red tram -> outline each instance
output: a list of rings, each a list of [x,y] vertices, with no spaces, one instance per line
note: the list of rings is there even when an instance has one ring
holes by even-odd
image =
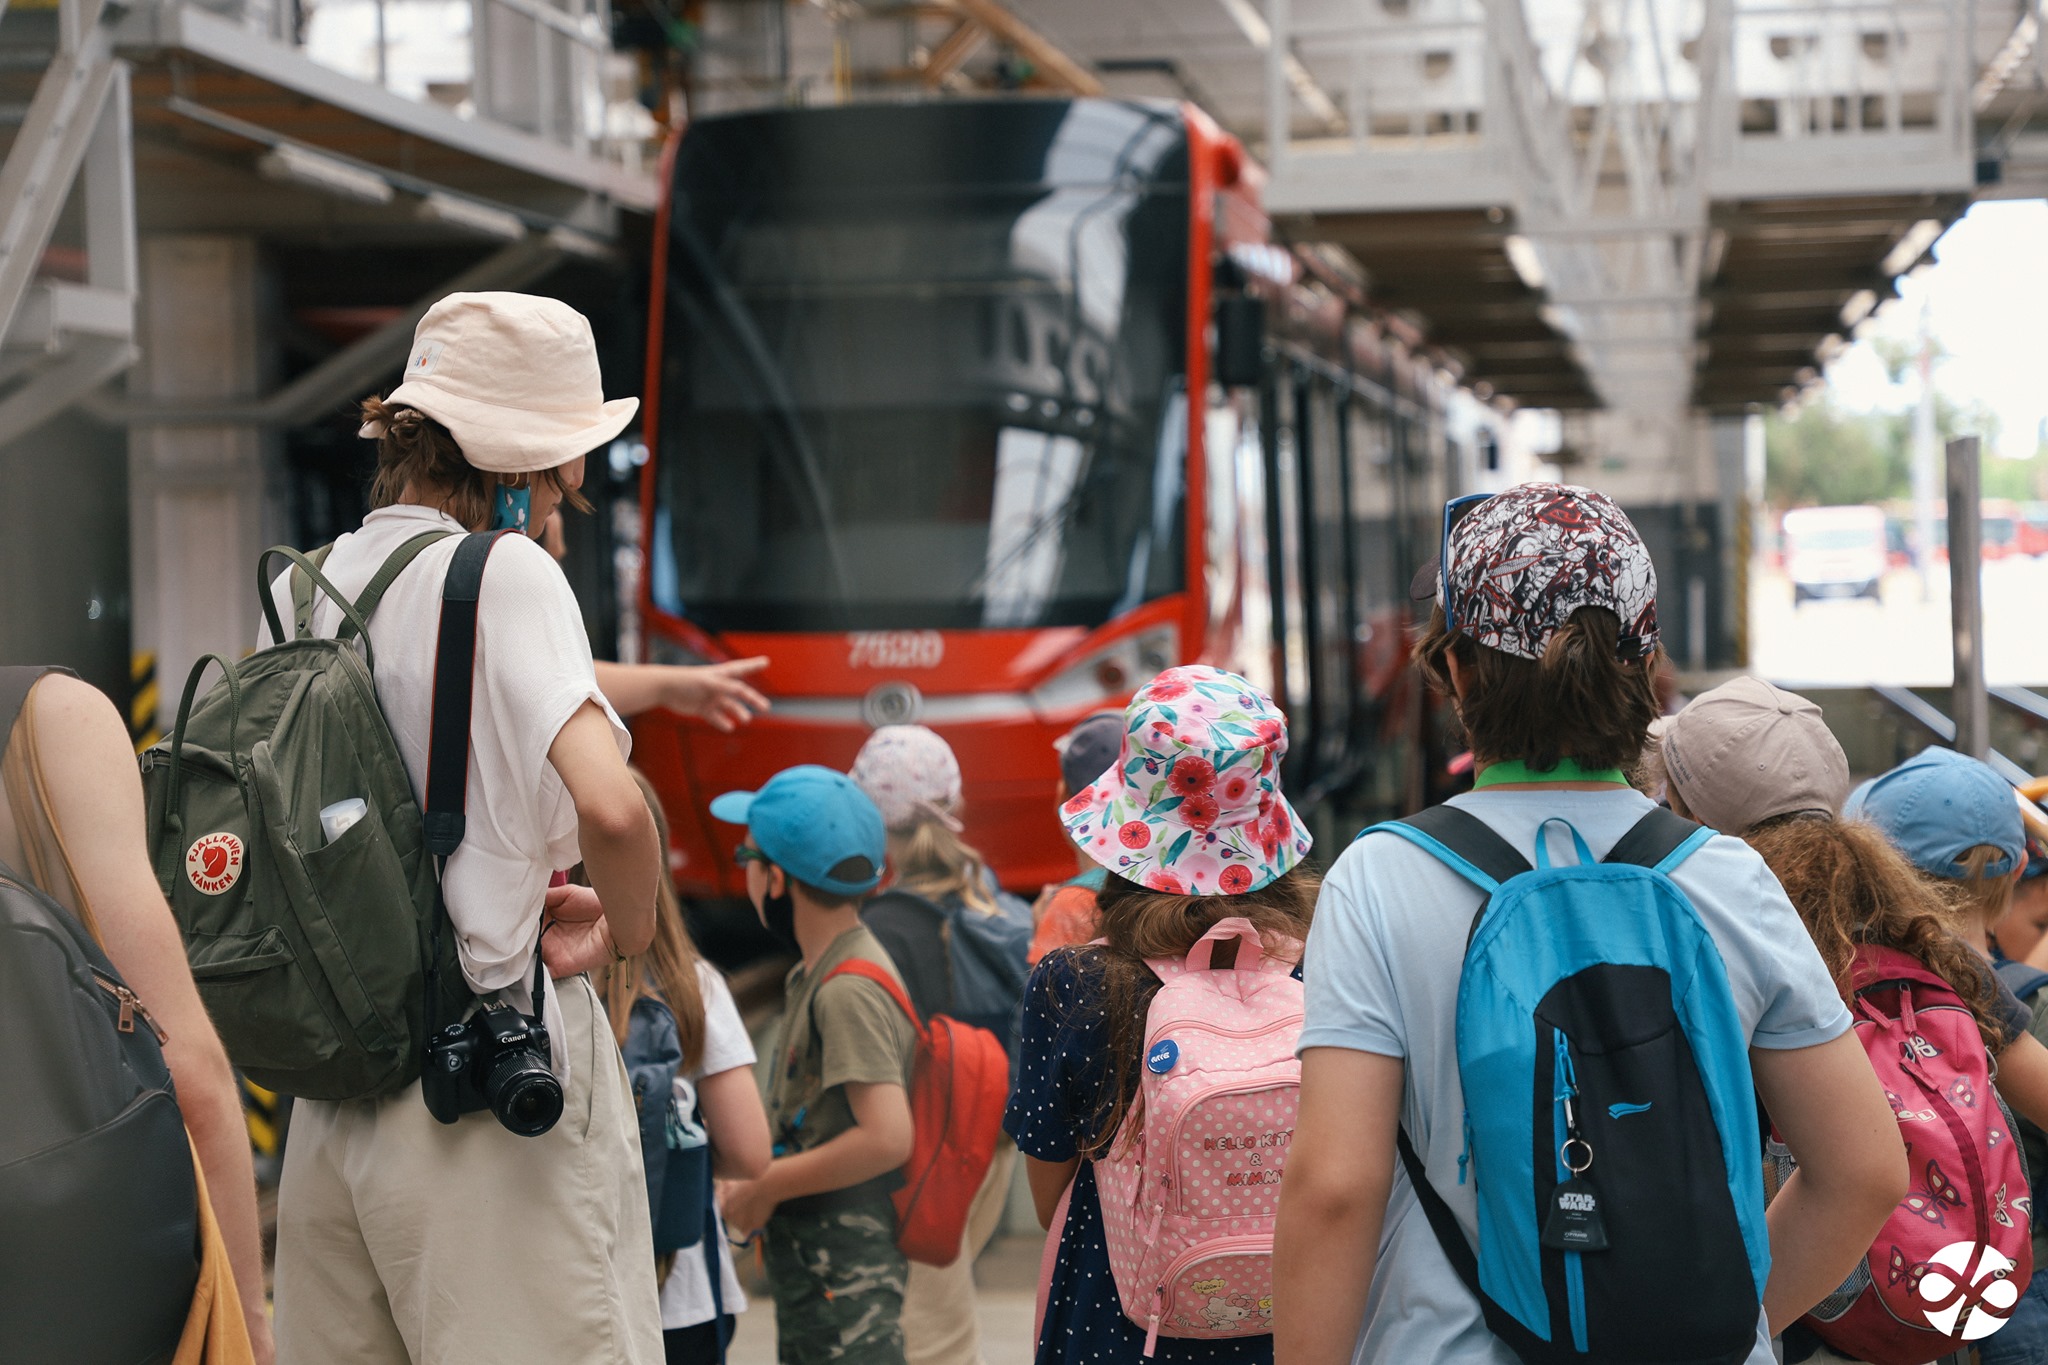
[[[1287,780],[1314,820],[1414,805],[1430,768],[1423,708],[1405,669],[1406,585],[1457,470],[1497,448],[1496,417],[1363,309],[1362,290],[1316,257],[1273,246],[1259,196],[1261,173],[1239,145],[1192,107],[1116,100],[1010,100],[765,111],[700,120],[669,149],[654,260],[646,412],[641,609],[651,658],[679,663],[767,654],[774,712],[735,737],[662,713],[640,719],[636,752],[674,813],[673,867],[686,895],[738,895],[732,832],[709,819],[707,801],[798,761],[847,766],[873,726],[915,720],[943,733],[961,756],[969,833],[1006,885],[1028,892],[1074,866],[1054,819],[1056,735],[1168,665],[1202,660],[1265,685],[1289,711],[1294,738]]]

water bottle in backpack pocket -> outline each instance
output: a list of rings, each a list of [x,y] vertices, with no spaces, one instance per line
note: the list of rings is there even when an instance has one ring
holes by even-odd
[[[1148,1010],[1139,1098],[1096,1170],[1110,1265],[1124,1313],[1147,1332],[1145,1355],[1152,1356],[1158,1336],[1212,1340],[1272,1331],[1272,1242],[1279,1187],[1298,1112],[1300,1069],[1295,1053],[1303,1021],[1303,985],[1291,975],[1299,950],[1284,958],[1267,955],[1250,920],[1232,916],[1213,925],[1183,960],[1160,959],[1147,964],[1164,982]]]
[[[1475,816],[1440,806],[1404,821],[1372,827],[1416,843],[1486,893],[1471,925],[1458,992],[1456,1028],[1465,1146],[1455,1180],[1475,1184],[1478,1230],[1476,1253],[1404,1131],[1397,1144],[1411,1183],[1446,1257],[1481,1305],[1488,1328],[1530,1365],[1603,1359],[1645,1362],[1742,1362],[1756,1347],[1769,1255],[1748,1047],[1717,945],[1670,873],[1713,834],[1660,809],[1643,818],[1600,863],[1564,820],[1580,862],[1552,867],[1540,831],[1535,868]]]

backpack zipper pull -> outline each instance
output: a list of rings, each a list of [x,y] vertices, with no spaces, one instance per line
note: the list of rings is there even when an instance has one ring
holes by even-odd
[[[1463,1137],[1463,1144],[1458,1159],[1458,1171],[1457,1184],[1461,1186],[1466,1183],[1468,1168],[1470,1162],[1472,1133],[1468,1109],[1461,1114],[1461,1122]]]
[[[1148,1330],[1142,1354],[1144,1358],[1150,1359],[1155,1355],[1166,1291],[1166,1286],[1161,1285],[1156,1288],[1155,1305],[1148,1317]]]
[[[139,1016],[155,1035],[160,1045],[168,1043],[168,1035],[157,1023],[133,990],[94,972],[94,981],[119,1001],[116,1031],[126,1034],[135,1032],[135,1020]]]

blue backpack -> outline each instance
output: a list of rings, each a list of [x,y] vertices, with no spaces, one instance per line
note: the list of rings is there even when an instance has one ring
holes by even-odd
[[[1433,1231],[1457,1275],[1481,1303],[1488,1328],[1526,1362],[1742,1362],[1755,1346],[1769,1255],[1761,1177],[1760,1138],[1747,1049],[1718,947],[1670,873],[1713,834],[1662,809],[1645,816],[1600,863],[1566,821],[1580,862],[1553,868],[1540,830],[1535,868],[1480,820],[1442,805],[1401,821],[1371,827],[1414,842],[1479,888],[1485,897],[1471,922],[1457,999],[1456,1046],[1466,1110],[1457,1181],[1476,1183],[1479,1243],[1475,1254],[1404,1130],[1397,1148]]]

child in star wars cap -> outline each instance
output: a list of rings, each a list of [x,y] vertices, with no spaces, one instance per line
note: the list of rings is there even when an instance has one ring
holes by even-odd
[[[1592,926],[1603,883],[1587,879],[1583,909],[1518,891],[1526,916],[1474,919],[1493,899],[1439,854],[1387,827],[1376,827],[1341,852],[1323,884],[1307,946],[1301,1120],[1293,1136],[1275,1250],[1279,1349],[1294,1361],[1387,1360],[1513,1365],[1518,1355],[1494,1330],[1432,1225],[1440,1212],[1468,1247],[1480,1236],[1480,1187],[1495,1201],[1531,1196],[1527,1149],[1471,1146],[1473,1131],[1500,1133],[1531,1115],[1530,1082],[1469,1091],[1460,1041],[1468,1026],[1503,1043],[1527,1006],[1504,983],[1482,987],[1465,962],[1514,929],[1518,945],[1541,939],[1546,912]],[[1613,501],[1586,488],[1538,482],[1446,506],[1439,560],[1417,576],[1417,595],[1432,601],[1415,655],[1426,678],[1452,700],[1475,758],[1475,789],[1424,815],[1513,878],[1509,864],[1570,869],[1607,856],[1657,808],[1624,781],[1658,713],[1656,575],[1646,547]],[[1687,1012],[1711,998],[1714,1055],[1745,1064],[1799,1151],[1827,1162],[1837,1203],[1783,1236],[1771,1222],[1767,1284],[1750,1247],[1721,1237],[1712,1270],[1705,1246],[1679,1245],[1639,1219],[1620,1250],[1573,1252],[1595,1284],[1686,1256],[1684,1313],[1696,1312],[1713,1285],[1718,1358],[1773,1365],[1770,1323],[1794,1318],[1847,1273],[1905,1187],[1896,1127],[1824,964],[1760,858],[1738,840],[1689,832],[1666,882],[1689,907],[1687,941],[1709,940],[1726,982],[1694,985]],[[1717,1119],[1639,1154],[1666,1172],[1665,1216],[1710,1203],[1763,1238],[1762,1188],[1730,1186],[1719,1172],[1757,1170],[1754,1118],[1716,1135]],[[1635,1313],[1637,1299],[1600,1301],[1590,1325],[1541,1293],[1520,1311],[1543,1320],[1559,1346],[1590,1330],[1656,1338],[1680,1313]],[[1584,1123],[1604,1151],[1671,1120],[1666,1098],[1616,1094],[1614,1109],[1540,1110],[1562,1132]],[[1490,1255],[1559,1256],[1529,1232],[1497,1225]],[[1528,1068],[1571,1089],[1607,1074],[1583,1057]],[[1594,1189],[1626,1178],[1597,1153],[1585,1169]],[[1570,950],[1606,972],[1608,946],[1572,937]],[[1620,1234],[1627,1206],[1599,1200],[1606,1236]],[[1520,962],[1483,959],[1531,978],[1551,967],[1533,954]],[[1396,1130],[1411,1140],[1410,1177],[1396,1180]],[[1669,1359],[1697,1359],[1703,1344],[1668,1340]],[[1723,1150],[1723,1166],[1694,1168],[1693,1151]],[[1417,1180],[1435,1191],[1427,1218]]]
[[[461,293],[442,299],[422,317],[400,386],[365,403],[362,435],[377,442],[372,512],[321,558],[323,576],[352,601],[405,546],[415,550],[367,621],[377,697],[418,795],[425,780],[443,584],[464,534],[517,525],[493,544],[479,590],[465,837],[442,871],[441,888],[463,976],[474,992],[528,1012],[536,953],[556,980],[543,1006],[566,1114],[587,1116],[529,1139],[504,1129],[488,1111],[441,1124],[413,1090],[367,1105],[300,1100],[286,1156],[278,1218],[276,1321],[281,1359],[403,1361],[461,1353],[508,1359],[587,1359],[605,1341],[608,1361],[656,1362],[663,1354],[648,1208],[634,1105],[602,1005],[584,973],[650,943],[661,858],[653,821],[625,759],[631,740],[598,687],[583,618],[565,576],[533,536],[560,502],[578,503],[585,453],[612,440],[633,416],[637,399],[605,399],[590,323],[561,301],[516,293]],[[331,638],[344,619],[323,591],[306,604],[304,629]],[[296,617],[289,574],[271,586],[283,621]],[[592,885],[549,887],[556,872],[582,862]],[[512,1259],[479,1254],[478,1247],[520,1247]]]
[[[1186,959],[1197,942],[1227,919],[1257,934],[1264,959],[1296,964],[1315,891],[1315,873],[1303,863],[1311,840],[1281,791],[1280,764],[1287,747],[1286,722],[1268,697],[1240,676],[1192,665],[1166,671],[1137,693],[1124,713],[1116,760],[1064,804],[1060,814],[1070,840],[1106,873],[1099,897],[1100,942],[1054,949],[1040,961],[1025,991],[1021,1066],[1004,1125],[1026,1157],[1037,1212],[1059,1240],[1035,1356],[1040,1365],[1077,1365],[1102,1359],[1263,1363],[1272,1359],[1270,1289],[1250,1289],[1269,1270],[1262,1252],[1209,1281],[1218,1314],[1162,1323],[1156,1342],[1128,1313],[1114,1274],[1104,1200],[1113,1145],[1144,1123],[1131,1119],[1145,1076],[1157,1080],[1175,1064],[1148,1053],[1148,1014],[1163,985],[1148,962]],[[1278,1170],[1272,1127],[1241,1132],[1235,1126],[1211,1143],[1242,1143],[1244,1170]],[[1270,1189],[1256,1183],[1246,1201],[1270,1211]]]
[[[791,1365],[834,1359],[901,1365],[905,1358],[901,1321],[908,1263],[896,1244],[896,1216],[891,1200],[913,1140],[908,1094],[915,1046],[912,1024],[883,985],[839,968],[860,960],[902,982],[887,952],[859,919],[860,902],[882,879],[886,848],[883,818],[874,803],[846,774],[806,764],[784,770],[755,792],[726,792],[711,803],[713,817],[748,831],[736,854],[744,867],[749,897],[769,930],[801,957],[786,979],[784,1013],[764,1052],[761,1080],[776,1156],[760,1179],[730,1184],[720,1202],[727,1224],[738,1238],[765,1231],[765,1261],[775,1300],[780,1358]]]

